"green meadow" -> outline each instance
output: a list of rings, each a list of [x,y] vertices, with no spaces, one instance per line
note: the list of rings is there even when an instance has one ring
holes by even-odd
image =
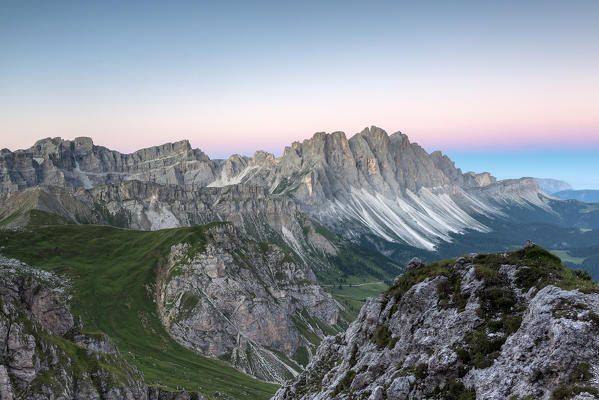
[[[17,258],[33,266],[71,278],[73,295],[71,306],[73,313],[82,317],[85,332],[92,334],[102,332],[107,334],[116,344],[119,350],[129,362],[143,372],[147,384],[170,390],[183,390],[200,392],[210,397],[225,395],[235,398],[268,399],[276,391],[277,385],[263,382],[240,372],[221,361],[204,357],[183,347],[170,338],[160,321],[155,301],[155,287],[158,274],[172,245],[186,241],[199,250],[205,243],[204,233],[210,225],[154,231],[138,231],[105,226],[85,225],[50,225],[34,227],[27,231],[0,231],[0,245],[5,256]]]

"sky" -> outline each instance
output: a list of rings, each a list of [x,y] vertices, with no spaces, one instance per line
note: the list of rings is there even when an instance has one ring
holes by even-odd
[[[91,136],[95,143],[125,152],[185,138],[215,159],[235,153],[250,154],[260,149],[279,154],[293,141],[309,138],[317,131],[345,131],[348,137],[373,124],[391,132],[401,131],[429,151],[440,150],[451,156],[463,170],[488,171],[501,178],[532,176],[563,178],[577,188],[599,188],[599,1],[530,1],[310,2],[97,1],[4,1],[0,2],[0,148],[29,148],[38,138]]]

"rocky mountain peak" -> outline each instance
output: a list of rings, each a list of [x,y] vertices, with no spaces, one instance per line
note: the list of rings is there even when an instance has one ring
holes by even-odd
[[[381,128],[374,126],[369,127],[371,128],[365,128],[360,132],[354,135],[352,138],[358,136],[364,137],[370,143],[375,144],[389,143],[389,136],[386,131]]]
[[[88,153],[92,151],[94,146],[94,144],[92,138],[88,137],[76,137],[73,141],[73,146],[76,153]]]
[[[252,158],[235,154],[226,160],[212,160],[199,149],[193,149],[187,140],[142,149],[130,154],[124,154],[94,145],[90,138],[77,138],[72,141],[55,138],[41,140],[32,149],[0,153],[0,192],[12,192],[38,185],[91,188],[135,180],[160,184],[189,184],[199,187],[223,187],[241,184],[265,188],[273,195],[291,197],[311,216],[330,228],[353,240],[365,233],[374,234],[390,242],[401,242],[431,250],[441,241],[451,241],[451,234],[460,233],[466,229],[487,230],[477,219],[479,215],[501,215],[501,208],[513,203],[524,206],[545,207],[545,200],[535,182],[529,180],[497,182],[490,174],[462,173],[447,156],[439,152],[428,153],[400,132],[389,135],[380,127],[370,126],[348,139],[343,132],[317,132],[310,139],[287,146],[281,158],[258,150]]]
[[[531,398],[548,399],[576,398],[585,399],[599,395],[599,364],[596,356],[599,351],[599,287],[586,272],[568,270],[559,259],[538,246],[530,244],[519,250],[509,253],[471,255],[406,270],[382,296],[367,301],[356,320],[345,333],[324,340],[311,362],[301,375],[278,391],[274,400],[340,399],[361,398],[373,400],[434,398],[485,399]]]
[[[259,150],[254,153],[252,159],[255,164],[263,166],[271,165],[278,162],[278,159],[271,153],[265,151]]]
[[[175,142],[162,144],[158,146],[154,146],[138,150],[133,153],[133,155],[138,155],[143,158],[148,157],[161,156],[165,156],[173,154],[177,154],[191,152],[192,148],[189,141],[186,139]]]
[[[50,137],[46,137],[48,138],[43,138],[36,141],[32,147],[35,148],[41,148],[45,147],[49,145],[53,145],[55,146],[60,143],[64,140],[60,137],[56,137],[52,138]]]
[[[340,131],[334,131],[336,132],[332,132],[331,135],[332,136],[336,139],[339,140],[346,140],[346,136],[344,132]]]
[[[72,140],[64,139],[60,137],[56,137],[52,138],[48,137],[48,138],[41,139],[35,142],[33,146],[26,150],[19,150],[22,152],[29,152],[43,156],[48,156],[59,152],[62,150],[75,150],[82,153],[85,150],[91,151],[94,146],[92,138],[88,137],[77,137]]]
[[[477,186],[482,187],[488,186],[497,182],[496,178],[491,175],[487,172],[478,173],[478,174],[470,171],[466,173],[466,175],[472,177]]]

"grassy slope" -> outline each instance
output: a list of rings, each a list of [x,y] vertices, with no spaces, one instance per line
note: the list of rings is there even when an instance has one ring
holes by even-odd
[[[551,253],[555,254],[557,256],[564,262],[571,263],[577,265],[582,265],[585,259],[584,257],[575,257],[569,254],[570,253],[566,250],[551,250]]]
[[[354,320],[368,297],[377,297],[389,286],[383,282],[369,282],[371,283],[358,284],[361,286],[353,285],[342,285],[340,290],[339,285],[335,286],[325,286],[324,289],[333,295],[334,298],[345,307],[344,317],[350,320]]]
[[[62,274],[67,274],[73,279],[74,295],[72,306],[73,312],[83,318],[85,328],[92,332],[105,332],[114,340],[124,357],[143,372],[147,383],[170,389],[183,389],[212,395],[216,392],[227,393],[235,398],[268,399],[276,389],[275,385],[264,383],[241,373],[222,362],[206,358],[184,348],[171,339],[164,329],[157,314],[153,290],[156,277],[156,271],[173,243],[188,242],[200,247],[204,242],[205,226],[145,232],[103,226],[79,225],[38,227],[29,232],[0,232],[0,245],[5,247],[2,251],[4,255],[20,259],[34,266]]]
[[[395,264],[378,252],[345,242],[340,246],[338,255],[329,259],[330,263],[335,266],[335,269],[317,273],[319,281],[325,290],[330,293],[345,309],[342,316],[349,321],[353,321],[357,316],[367,297],[376,297],[385,289],[402,270],[400,266]]]

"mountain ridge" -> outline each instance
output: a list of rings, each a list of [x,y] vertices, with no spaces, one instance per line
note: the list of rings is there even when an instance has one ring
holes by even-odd
[[[137,162],[147,163],[166,159],[170,156],[185,155],[182,161],[197,161],[218,163],[222,161],[261,160],[270,160],[278,164],[299,148],[308,147],[316,147],[317,143],[325,141],[330,137],[336,141],[349,143],[356,142],[362,137],[370,144],[381,144],[386,137],[389,141],[396,141],[412,145],[421,152],[426,153],[417,143],[409,143],[407,136],[399,131],[389,135],[380,128],[373,126],[354,134],[348,140],[344,132],[336,131],[331,133],[317,132],[311,137],[300,142],[296,141],[285,148],[281,156],[276,157],[271,153],[260,150],[255,151],[252,157],[233,154],[226,159],[212,159],[200,149],[191,147],[189,140],[185,139],[139,149],[130,153],[124,153],[94,144],[91,137],[77,137],[71,140],[58,137],[40,139],[30,148],[11,151],[7,149],[1,149],[0,154],[4,162],[12,155],[17,155],[20,163],[27,162],[29,157],[40,167],[46,160],[45,156],[67,154],[71,152],[78,156],[91,152],[100,153],[108,153],[110,158],[117,162],[122,161],[121,167],[126,167]],[[448,157],[437,150],[429,154],[439,163],[456,168],[454,164]],[[61,159],[57,158],[49,161],[56,161],[59,167],[67,169],[77,169],[78,160]],[[478,174],[469,172],[465,175],[474,177]],[[2,187],[2,191],[9,191],[14,188]],[[105,173],[124,173],[116,170]],[[78,172],[93,174],[95,171]],[[34,164],[28,168],[36,168]],[[6,169],[5,171],[17,171]],[[490,176],[486,172],[481,173]],[[79,186],[85,186],[80,182]],[[20,189],[27,186],[19,186]]]
[[[372,233],[389,241],[405,242],[413,246],[431,250],[441,241],[451,240],[449,234],[463,232],[466,227],[484,232],[489,229],[477,221],[477,215],[502,215],[501,208],[507,203],[517,203],[524,206],[546,207],[546,200],[536,184],[530,179],[498,181],[488,173],[463,172],[445,155],[438,151],[429,154],[400,131],[390,135],[383,130],[373,126],[353,135],[349,140],[343,132],[316,133],[310,138],[287,146],[280,157],[259,150],[252,157],[233,155],[225,160],[212,160],[199,149],[193,149],[186,140],[138,150],[130,154],[124,154],[93,144],[92,139],[81,137],[71,141],[54,138],[39,140],[32,148],[12,152],[3,150],[0,156],[0,192],[13,192],[41,184],[89,189],[134,180],[170,185],[188,184],[200,187],[222,187],[241,184],[266,188],[270,194],[293,198],[309,215],[348,239],[357,241],[364,233]]]
[[[562,180],[555,179],[549,178],[536,178],[539,185],[542,190],[548,194],[552,195],[557,192],[567,190],[573,189],[569,183]]]

